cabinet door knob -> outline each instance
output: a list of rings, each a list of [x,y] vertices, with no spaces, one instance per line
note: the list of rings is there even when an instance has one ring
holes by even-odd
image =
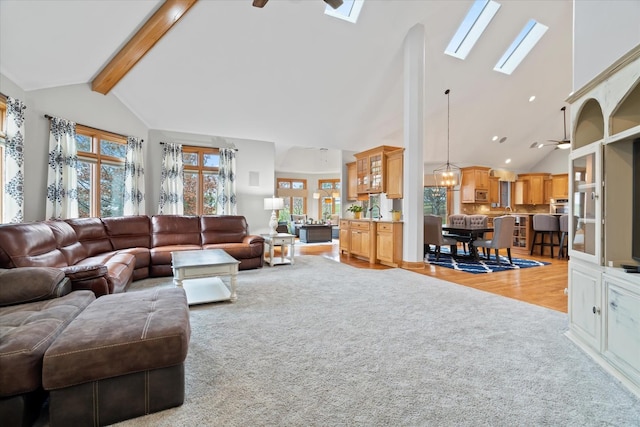
[[[601,311],[600,308],[598,308],[595,306],[594,305],[592,309],[593,313],[593,314],[597,314],[599,315]]]

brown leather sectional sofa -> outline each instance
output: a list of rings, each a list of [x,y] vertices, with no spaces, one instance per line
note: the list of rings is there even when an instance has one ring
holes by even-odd
[[[263,267],[264,238],[251,234],[244,216],[188,216],[160,215],[73,219],[0,225],[0,425],[30,425],[39,412],[43,396],[43,357],[71,322],[88,308],[97,297],[125,292],[133,280],[172,275],[171,251],[221,248],[239,261],[241,270]],[[179,404],[180,392],[169,399],[160,399],[160,409]],[[86,331],[100,347],[103,331]],[[130,296],[133,301],[136,293],[121,295],[109,295],[103,300]],[[119,340],[123,327],[111,331],[114,340]],[[92,405],[88,405],[86,416],[95,416]],[[129,326],[131,322],[125,313],[120,315]],[[116,384],[130,379],[123,379],[108,379]],[[109,410],[101,413],[102,417],[114,415]],[[70,392],[74,398],[88,393]],[[181,327],[188,332],[188,318]],[[92,372],[100,377],[99,366]],[[180,364],[172,370],[183,372]]]
[[[249,234],[249,228],[244,216],[189,216],[167,215],[144,216],[85,218],[0,225],[0,268],[31,267],[54,267],[62,269],[71,281],[73,290],[89,289],[98,297],[107,294],[125,292],[132,281],[149,277],[172,276],[171,251],[218,248],[222,249],[240,261],[240,270],[263,267],[264,240],[261,236]]]

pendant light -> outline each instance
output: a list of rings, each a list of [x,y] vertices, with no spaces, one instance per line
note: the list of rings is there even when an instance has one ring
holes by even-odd
[[[450,90],[448,89],[444,92],[447,97],[447,162],[433,171],[436,186],[451,189],[458,184],[458,178],[460,174],[460,169],[457,165],[450,163],[449,155],[450,135],[450,97],[449,99]]]

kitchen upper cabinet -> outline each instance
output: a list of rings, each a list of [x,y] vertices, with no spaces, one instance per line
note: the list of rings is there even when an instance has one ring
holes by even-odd
[[[545,181],[550,175],[546,173],[532,173],[528,174],[519,174],[516,184],[515,204],[528,204],[530,205],[545,204]],[[520,194],[518,192],[518,182],[522,182]]]
[[[461,169],[461,183],[460,187],[462,203],[489,203],[489,172],[490,168],[486,167],[474,166]]]
[[[500,201],[500,186],[499,177],[489,177],[489,203],[499,205]]]
[[[394,151],[387,154],[386,185],[386,194],[388,199],[399,199],[403,198],[403,157],[404,149],[401,149]]]
[[[380,146],[375,148],[355,154],[356,162],[357,186],[357,192],[359,196],[387,192],[387,186],[389,179],[389,174],[387,170],[388,165],[387,160],[390,153],[403,149],[400,147],[384,146]],[[392,163],[394,178],[390,183],[396,188],[392,188],[397,199],[398,191],[397,186],[402,184],[401,180],[402,174],[402,162],[396,159]],[[397,178],[400,177],[399,185]],[[400,191],[400,197],[402,196]]]
[[[556,199],[568,199],[568,174],[553,174],[552,177],[552,183],[551,198]]]
[[[544,180],[544,204],[548,204],[551,202],[552,194],[552,178],[548,178]]]
[[[358,191],[357,190],[358,177],[357,172],[357,166],[356,162],[351,162],[346,165],[347,169],[347,200],[356,200]]]

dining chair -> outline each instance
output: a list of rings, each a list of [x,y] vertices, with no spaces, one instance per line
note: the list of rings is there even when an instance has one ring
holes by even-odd
[[[430,245],[434,245],[436,249],[436,261],[439,260],[441,246],[449,245],[451,249],[451,255],[454,256],[457,254],[457,240],[442,234],[442,218],[435,215],[424,215],[424,255],[426,256],[430,251]]]
[[[497,263],[500,264],[499,249],[506,249],[510,265],[513,264],[511,254],[511,249],[513,238],[513,232],[515,225],[515,217],[510,215],[504,215],[493,219],[494,231],[491,239],[479,239],[474,242],[475,246],[488,249],[487,259],[490,259],[491,253],[491,249],[494,249]]]
[[[481,214],[474,214],[472,215],[466,215],[465,222],[467,228],[488,228],[488,216]],[[484,233],[480,234],[482,235],[478,235],[478,239],[484,239]],[[485,247],[482,251],[484,252]]]
[[[467,228],[467,216],[469,215],[463,214],[453,214],[448,216],[447,221],[447,225],[453,227]],[[462,243],[462,248],[464,252],[467,252],[467,236],[461,236],[454,234],[449,233],[449,237],[454,238],[459,242]]]

